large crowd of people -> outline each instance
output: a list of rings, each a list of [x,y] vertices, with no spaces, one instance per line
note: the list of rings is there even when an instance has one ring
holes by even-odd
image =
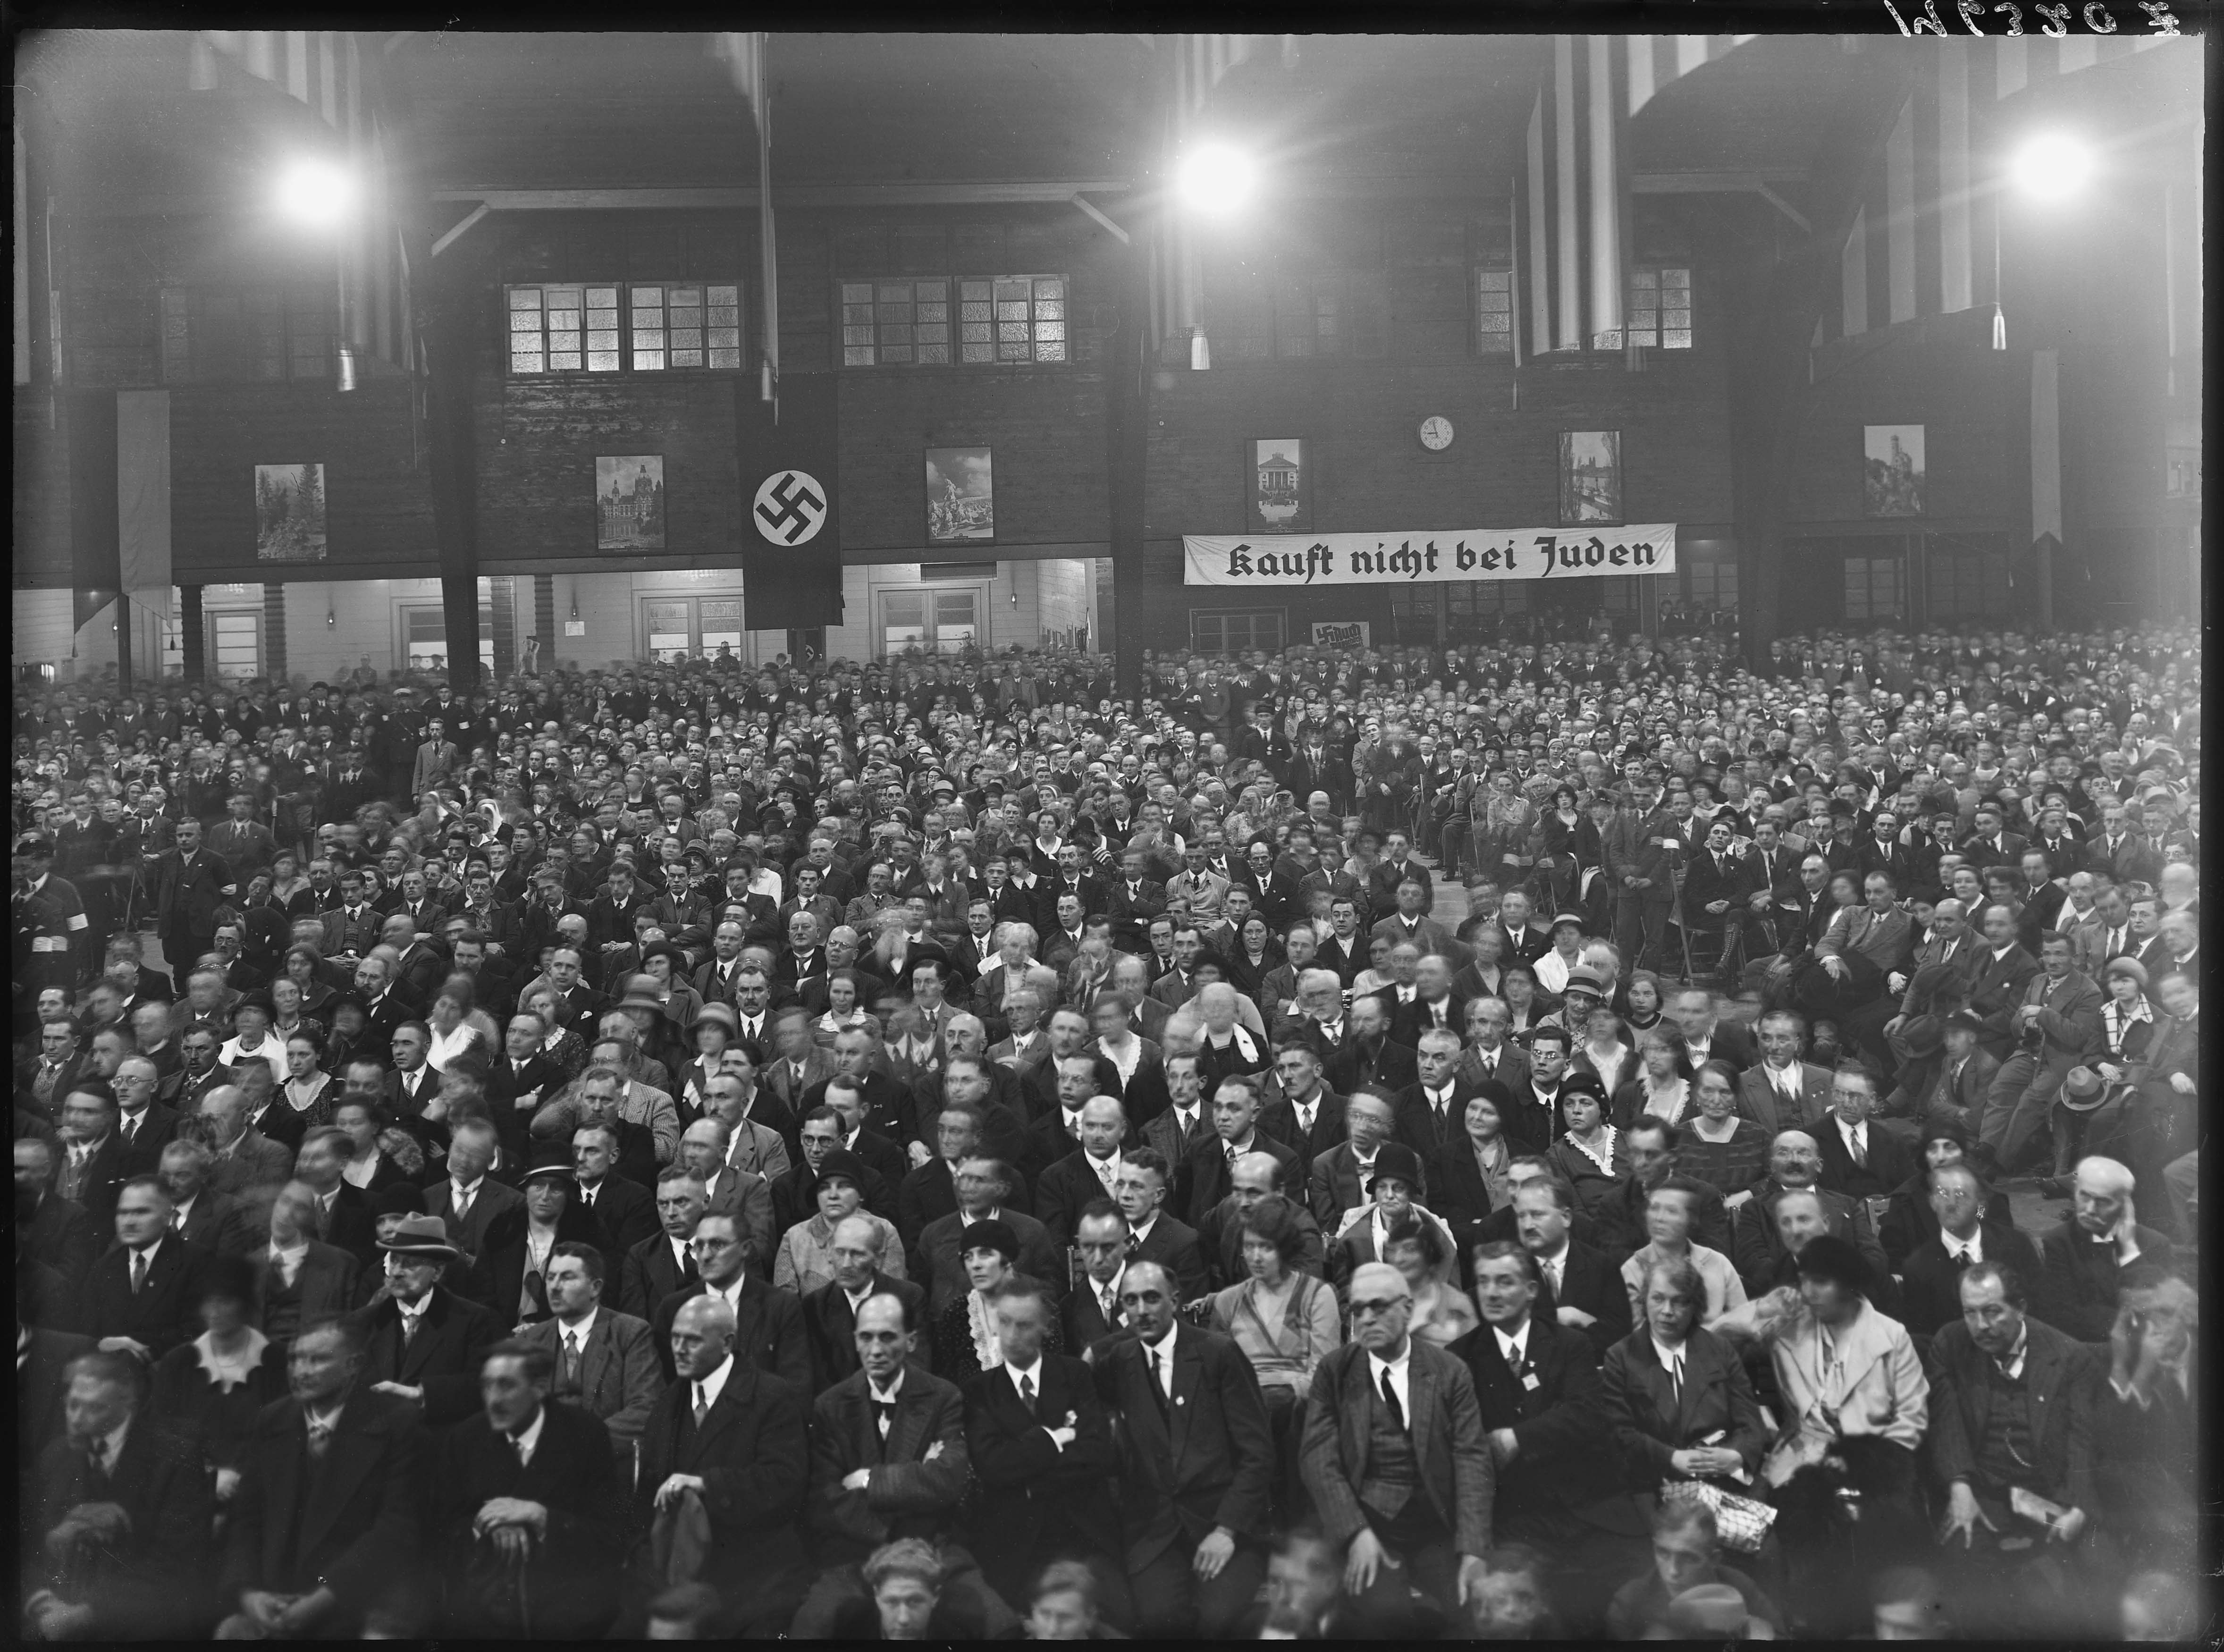
[[[1750,671],[1713,635],[1147,660],[1131,693],[1104,657],[1048,653],[552,672],[463,694],[428,679],[58,691],[16,702],[13,804],[21,1629],[31,1638],[458,1636],[2177,1638],[2205,1620],[2197,1478],[2200,657],[2189,631],[2006,632],[1787,637]]]

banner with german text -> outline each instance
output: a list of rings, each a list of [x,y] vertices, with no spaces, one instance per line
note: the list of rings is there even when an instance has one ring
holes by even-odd
[[[1353,533],[1279,536],[1185,536],[1185,584],[1261,592],[1344,585],[1490,579],[1566,579],[1671,573],[1676,569],[1676,525],[1655,523],[1600,529],[1500,529],[1387,534]]]

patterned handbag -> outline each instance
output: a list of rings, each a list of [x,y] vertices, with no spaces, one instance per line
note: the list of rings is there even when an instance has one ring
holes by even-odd
[[[1724,1491],[1707,1481],[1678,1480],[1664,1483],[1659,1494],[1664,1502],[1689,1502],[1705,1506],[1714,1514],[1720,1539],[1731,1550],[1749,1554],[1759,1551],[1778,1512],[1773,1507],[1752,1498]]]

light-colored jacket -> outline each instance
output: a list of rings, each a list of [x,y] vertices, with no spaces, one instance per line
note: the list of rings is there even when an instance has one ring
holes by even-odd
[[[1824,1334],[1804,1310],[1785,1321],[1770,1344],[1787,1430],[1811,1419],[1833,1418],[1846,1436],[1879,1435],[1912,1451],[1919,1449],[1927,1427],[1929,1384],[1905,1327],[1864,1302],[1857,1316],[1835,1335],[1835,1360],[1827,1358]]]

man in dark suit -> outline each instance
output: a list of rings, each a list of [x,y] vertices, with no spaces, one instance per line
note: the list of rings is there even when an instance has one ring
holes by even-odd
[[[1465,1139],[1465,1104],[1475,1092],[1456,1074],[1463,1047],[1458,1031],[1449,1029],[1427,1029],[1418,1035],[1417,1080],[1396,1094],[1397,1138],[1424,1157]]]
[[[1363,997],[1355,1001],[1346,1016],[1347,1035],[1326,1064],[1326,1079],[1333,1091],[1348,1096],[1362,1085],[1378,1086],[1392,1095],[1418,1080],[1417,1054],[1412,1047],[1396,1042],[1390,1035],[1390,1012],[1379,998]]]
[[[1048,1231],[1053,1248],[1062,1251],[1071,1243],[1079,1212],[1091,1202],[1114,1195],[1115,1180],[1122,1166],[1121,1142],[1128,1135],[1127,1116],[1120,1102],[1106,1095],[1089,1099],[1081,1109],[1077,1123],[1078,1142],[1071,1151],[1047,1165],[1035,1179],[1035,1212]]]
[[[364,1385],[360,1332],[348,1321],[332,1321],[304,1331],[289,1354],[290,1396],[262,1409],[248,1440],[238,1490],[230,1505],[221,1589],[239,1611],[218,1632],[230,1638],[360,1637],[367,1628],[407,1636],[422,1623],[421,1580],[415,1577],[430,1446],[416,1405]]]
[[[73,1291],[92,1265],[98,1249],[97,1236],[84,1208],[54,1191],[55,1147],[40,1136],[20,1136],[14,1142],[16,1221],[21,1247],[35,1259],[56,1271],[66,1290]]]
[[[1600,1356],[1631,1331],[1632,1312],[1627,1287],[1614,1262],[1603,1252],[1574,1240],[1569,1229],[1575,1207],[1574,1193],[1566,1183],[1555,1178],[1527,1182],[1513,1194],[1513,1206],[1520,1244],[1535,1259],[1545,1282],[1544,1310],[1556,1324],[1583,1332]]]
[[[705,1214],[698,1220],[691,1244],[698,1278],[662,1300],[651,1320],[660,1350],[670,1355],[672,1326],[684,1305],[701,1295],[715,1295],[725,1303],[733,1323],[732,1349],[746,1364],[780,1378],[803,1395],[812,1391],[809,1346],[799,1298],[792,1291],[766,1283],[755,1275],[752,1243],[746,1229],[731,1214]],[[676,1370],[667,1358],[665,1376],[671,1381]]]
[[[384,1254],[389,1296],[353,1316],[364,1351],[363,1374],[374,1393],[395,1395],[419,1407],[427,1425],[438,1429],[471,1415],[478,1403],[478,1377],[486,1350],[501,1338],[501,1323],[491,1311],[456,1294],[442,1282],[446,1270],[463,1258],[437,1215],[403,1216],[389,1237],[376,1243]]]
[[[1447,1348],[1464,1360],[1473,1377],[1481,1422],[1496,1470],[1493,1527],[1497,1542],[1525,1542],[1553,1557],[1570,1586],[1558,1596],[1571,1609],[1586,1598],[1582,1579],[1627,1575],[1640,1567],[1646,1522],[1621,1483],[1595,1351],[1584,1333],[1536,1314],[1544,1282],[1533,1255],[1517,1244],[1500,1242],[1481,1247],[1473,1258],[1475,1300],[1484,1324]],[[1584,1633],[1602,1621],[1603,1599],[1571,1613]]]
[[[60,1158],[56,1180],[56,1193],[83,1209],[98,1246],[103,1244],[111,1226],[117,1200],[126,1178],[124,1146],[115,1129],[117,1111],[115,1093],[104,1084],[84,1079],[62,1098],[60,1122]]]
[[[358,1258],[347,1250],[314,1239],[314,1195],[306,1184],[297,1181],[283,1185],[272,1194],[267,1240],[259,1239],[250,1256],[256,1294],[255,1324],[272,1340],[288,1347],[301,1328],[350,1312],[367,1301]]]
[[[888,1275],[876,1264],[875,1248],[879,1237],[870,1223],[854,1214],[835,1225],[830,1248],[834,1279],[806,1293],[801,1299],[802,1315],[811,1352],[814,1393],[830,1389],[858,1369],[855,1319],[859,1307],[872,1296],[887,1294],[901,1301],[907,1321],[925,1322],[926,1294],[918,1284]]]
[[[618,1148],[616,1133],[604,1123],[582,1123],[572,1135],[572,1161],[582,1206],[593,1218],[603,1237],[603,1248],[611,1257],[621,1257],[634,1245],[652,1236],[659,1226],[654,1196],[648,1188],[621,1175],[615,1168]]]
[[[960,1162],[953,1180],[958,1210],[927,1224],[915,1249],[917,1282],[927,1289],[929,1314],[937,1314],[970,1288],[960,1260],[962,1228],[973,1221],[996,1216],[1010,1225],[1020,1245],[1020,1269],[1044,1282],[1057,1301],[1067,1279],[1062,1259],[1042,1223],[1010,1207],[1006,1201],[1015,1174],[1003,1161],[976,1156]]]
[[[122,1351],[151,1363],[199,1334],[198,1295],[209,1255],[172,1231],[173,1200],[159,1176],[132,1177],[120,1193],[114,1218],[117,1245],[94,1263],[86,1278],[84,1325],[104,1351]]]
[[[1131,849],[1121,856],[1121,877],[1112,882],[1103,895],[1102,909],[1112,921],[1114,943],[1121,951],[1140,954],[1147,946],[1147,932],[1150,921],[1167,909],[1167,891],[1165,884],[1149,877],[1147,858],[1142,851]]]
[[[1785,1130],[1772,1140],[1768,1174],[1753,1187],[1754,1197],[1737,1208],[1732,1221],[1732,1260],[1750,1294],[1760,1295],[1778,1284],[1787,1250],[1775,1208],[1785,1193],[1799,1192],[1815,1194],[1826,1231],[1854,1244],[1870,1267],[1872,1280],[1886,1279],[1891,1272],[1865,1202],[1818,1187],[1822,1161],[1817,1134],[1833,1125],[1823,1123],[1810,1130]]]
[[[1260,1110],[1258,1080],[1250,1075],[1238,1074],[1223,1079],[1216,1089],[1210,1109],[1213,1135],[1197,1142],[1177,1169],[1173,1209],[1191,1229],[1232,1190],[1232,1164],[1244,1155],[1255,1150],[1268,1153],[1283,1165],[1286,1186],[1303,1180],[1304,1168],[1294,1150],[1266,1135],[1257,1125]]]
[[[2114,1325],[2125,1274],[2137,1263],[2166,1269],[2173,1261],[2173,1247],[2167,1237],[2137,1222],[2132,1172],[2119,1161],[2094,1155],[2076,1165],[2073,1185],[2074,1214],[2040,1237],[2041,1267],[2032,1288],[2033,1311],[2047,1323],[2084,1343],[2106,1343]]]
[[[1120,1458],[1089,1367],[1079,1358],[1042,1351],[1056,1308],[1044,1282],[1018,1275],[999,1287],[991,1305],[1003,1361],[994,1369],[971,1373],[963,1386],[968,1453],[979,1492],[972,1514],[972,1545],[990,1585],[1006,1599],[1019,1600],[1048,1559],[1074,1554],[1089,1560],[1106,1586],[1107,1616],[1116,1624],[1127,1620],[1125,1578],[1115,1558],[1119,1552],[1118,1521],[1108,1492]]]
[[[363,1265],[376,1266],[376,1218],[365,1193],[344,1180],[343,1169],[352,1148],[348,1137],[335,1127],[327,1125],[309,1131],[295,1160],[295,1179],[310,1189],[314,1201],[311,1237],[349,1252]]]
[[[509,1340],[488,1348],[480,1368],[481,1414],[460,1422],[444,1438],[439,1475],[432,1489],[433,1548],[445,1576],[445,1632],[465,1636],[598,1638],[616,1612],[622,1541],[619,1487],[608,1435],[598,1420],[578,1406],[553,1400],[557,1363],[547,1346]]]
[[[1988,1091],[1978,1130],[1980,1141],[2003,1173],[2020,1168],[2027,1143],[2047,1118],[2070,1070],[2106,1051],[2102,1020],[2104,995],[2099,984],[2074,967],[2074,946],[2069,937],[2050,929],[2043,935],[2039,946],[2040,971],[2027,982],[2022,1001],[2008,1016],[2017,1049],[2005,1059]],[[2066,1174],[2070,1167],[2071,1141],[2066,1116],[2054,1113],[2056,1175]]]
[[[1408,1335],[1412,1289],[1396,1269],[1378,1262],[1355,1269],[1349,1290],[1354,1339],[1325,1356],[1316,1371],[1305,1423],[1300,1469],[1328,1541],[1345,1549],[1346,1580],[1384,1630],[1412,1623],[1408,1588],[1418,1590],[1449,1618],[1481,1577],[1482,1558],[1491,1548],[1494,1472],[1469,1372],[1464,1363],[1430,1342]]]
[[[1838,1067],[1832,1078],[1832,1112],[1809,1130],[1818,1144],[1821,1165],[1816,1184],[1823,1189],[1858,1200],[1889,1195],[1916,1173],[1916,1156],[1896,1135],[1884,1129],[1875,1117],[1880,1097],[1876,1076],[1865,1067],[1848,1065]]]
[[[1178,1303],[1185,1307],[1201,1301],[1209,1291],[1209,1274],[1199,1231],[1166,1212],[1172,1182],[1172,1168],[1151,1149],[1140,1149],[1126,1157],[1114,1180],[1114,1200],[1128,1228],[1128,1260],[1155,1262],[1167,1269],[1178,1292]]]
[[[499,1138],[493,1123],[476,1117],[464,1121],[453,1129],[445,1162],[446,1177],[426,1194],[426,1214],[439,1220],[450,1238],[467,1259],[477,1260],[501,1237],[505,1229],[524,1220],[524,1199],[516,1187],[493,1173]]]
[[[66,1436],[51,1440],[35,1461],[36,1504],[28,1510],[31,1564],[25,1568],[23,1622],[47,1641],[199,1638],[208,1630],[202,1586],[215,1513],[212,1473],[199,1440],[145,1413],[139,1401],[141,1377],[130,1358],[117,1352],[82,1353],[67,1368],[66,1396]],[[108,1510],[121,1512],[120,1529],[108,1525]]]
[[[1315,1040],[1298,1036],[1279,1045],[1275,1054],[1273,1088],[1279,1092],[1261,1111],[1259,1128],[1266,1134],[1292,1149],[1305,1164],[1344,1141],[1343,1108],[1346,1098],[1329,1089],[1324,1082],[1325,1060]]]
[[[2017,1050],[2015,1013],[2024,1003],[2031,980],[2039,973],[2039,961],[2019,944],[2017,917],[2006,908],[1996,905],[1986,908],[1981,921],[1986,948],[1967,979],[1966,1005],[1983,1020],[1985,1029],[1980,1039],[1987,1052],[2005,1064]]]
[[[1682,896],[1684,926],[1690,935],[1693,965],[1703,967],[1710,957],[1715,961],[1717,976],[1727,988],[1734,985],[1729,970],[1735,940],[1742,935],[1744,910],[1757,874],[1733,848],[1734,830],[1727,820],[1717,820],[1709,826],[1703,847],[1687,861]]]
[[[955,1384],[932,1375],[915,1358],[915,1306],[893,1292],[875,1290],[856,1308],[850,1373],[818,1394],[813,1406],[808,1517],[821,1570],[790,1631],[799,1640],[825,1636],[843,1605],[865,1595],[858,1567],[875,1548],[909,1537],[932,1544],[944,1564],[943,1594],[955,1594],[971,1609],[983,1635],[996,1636],[1014,1621],[1012,1610],[989,1592],[971,1555],[953,1539],[970,1478],[963,1396]]]
[[[1097,1392],[1112,1417],[1121,1462],[1123,1560],[1135,1608],[1136,1631],[1146,1636],[1226,1635],[1254,1599],[1263,1576],[1269,1492],[1276,1462],[1267,1415],[1254,1373],[1230,1337],[1178,1322],[1178,1290],[1170,1272],[1154,1262],[1137,1261],[1126,1267],[1118,1292],[1127,1325],[1089,1350]]]
[[[553,1100],[568,1080],[564,1069],[540,1052],[547,1029],[538,1015],[522,1011],[509,1019],[502,1055],[490,1063],[483,1083],[488,1108],[497,1126],[506,1157],[521,1161],[530,1156],[526,1127],[540,1103]]]
[[[1931,1470],[1947,1491],[1943,1541],[1951,1555],[1954,1538],[1995,1567],[2002,1565],[2000,1537],[2036,1535],[2032,1525],[2012,1512],[2014,1493],[2032,1493],[2061,1509],[2081,1529],[2099,1510],[2093,1434],[2102,1370],[2093,1350],[2029,1313],[2023,1276],[2012,1264],[1988,1259],[1971,1265],[1959,1276],[1958,1313],[1934,1338],[1928,1363],[1931,1392],[1927,1442]],[[2028,1586],[2043,1587],[2043,1573]]]
[[[706,1183],[685,1164],[675,1164],[660,1174],[654,1196],[660,1231],[636,1243],[625,1255],[617,1306],[622,1313],[649,1321],[665,1299],[700,1279],[691,1247],[696,1225],[707,1208]]]
[[[1940,1167],[1927,1173],[1928,1199],[1940,1231],[1911,1251],[1901,1266],[1902,1321],[1913,1337],[1930,1338],[1961,1315],[1960,1283],[1963,1272],[1980,1263],[2007,1263],[2027,1280],[2036,1277],[2039,1252],[2029,1237],[2011,1224],[1986,1219],[1984,1190],[1974,1168],[1963,1162]]]
[[[177,822],[174,848],[162,851],[156,862],[155,905],[157,927],[166,959],[193,961],[213,949],[216,909],[239,892],[231,869],[223,859],[203,845],[201,822],[189,815]]]
[[[216,1156],[208,1174],[212,1190],[228,1197],[242,1198],[253,1189],[281,1185],[291,1175],[300,1138],[297,1136],[291,1145],[267,1135],[250,1123],[247,1092],[237,1086],[225,1085],[203,1097],[198,1114],[205,1136]],[[281,1109],[286,1115],[294,1113],[290,1106]]]
[[[677,1307],[667,1326],[677,1378],[658,1402],[644,1433],[633,1515],[645,1572],[652,1569],[660,1532],[694,1522],[707,1536],[700,1576],[721,1598],[719,1633],[755,1638],[777,1636],[790,1625],[808,1582],[799,1530],[807,1483],[806,1389],[762,1370],[736,1351],[733,1308],[723,1295],[692,1297]]]

